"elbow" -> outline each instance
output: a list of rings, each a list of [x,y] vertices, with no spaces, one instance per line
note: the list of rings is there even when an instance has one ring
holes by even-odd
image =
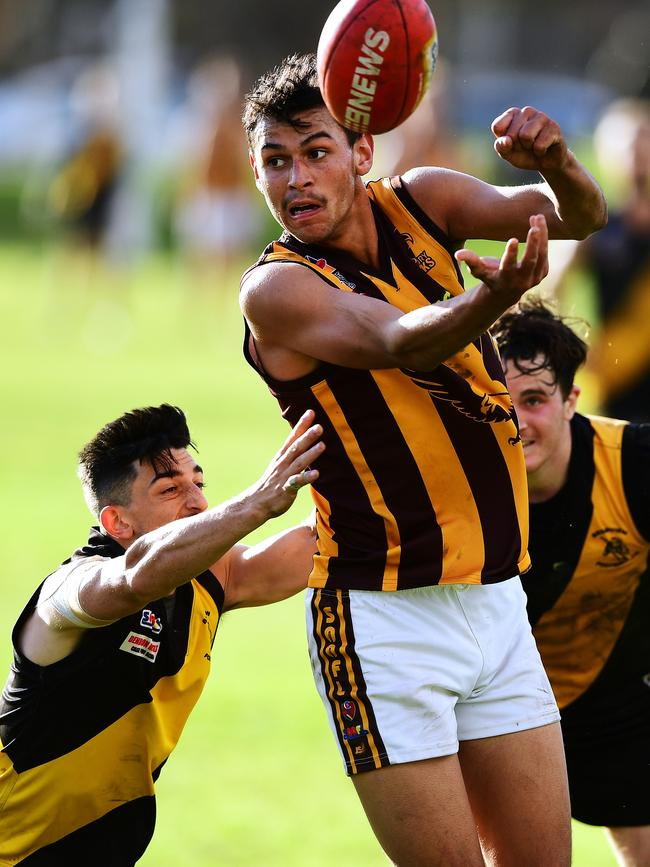
[[[385,336],[385,348],[390,360],[390,367],[411,370],[425,371],[432,370],[444,361],[444,357],[440,355],[439,351],[435,351],[431,344],[433,342],[430,336],[424,342],[421,335],[414,335],[400,325],[399,320]]]
[[[585,224],[580,232],[576,234],[576,240],[584,240],[592,234],[606,226],[608,221],[608,210],[606,200],[602,197],[599,208],[595,212],[591,213],[589,219],[585,221]]]

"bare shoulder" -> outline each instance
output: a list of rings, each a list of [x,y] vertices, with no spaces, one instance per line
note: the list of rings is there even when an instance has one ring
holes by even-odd
[[[268,262],[253,268],[243,277],[241,288],[240,303],[243,311],[246,316],[253,313],[257,310],[264,310],[267,305],[275,306],[279,300],[299,291],[306,285],[317,288],[325,285],[323,281],[307,267],[297,262]]]
[[[414,200],[437,225],[453,238],[464,239],[464,235],[458,235],[456,230],[457,216],[461,202],[466,207],[468,196],[476,197],[492,189],[489,185],[470,175],[450,169],[432,166],[412,168],[402,176],[404,185]]]

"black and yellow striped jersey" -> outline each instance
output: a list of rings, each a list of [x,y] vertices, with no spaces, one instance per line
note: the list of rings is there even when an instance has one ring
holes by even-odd
[[[245,356],[265,380],[281,407],[283,416],[293,425],[307,409],[313,409],[324,430],[326,449],[317,462],[320,475],[312,490],[317,509],[318,549],[309,583],[311,587],[392,591],[441,583],[495,583],[527,569],[527,495],[524,463],[516,418],[494,342],[486,333],[432,371],[388,369],[363,371],[322,362],[311,374],[294,381],[275,381],[256,363],[250,331],[246,325]],[[301,243],[288,234],[269,246],[253,268],[269,262],[298,262],[341,291],[359,293],[390,303],[405,312],[463,293],[462,279],[450,241],[419,207],[397,177],[370,183],[367,188],[379,237],[381,264],[377,271],[344,252]]]
[[[0,702],[0,864],[91,864],[132,865],[142,854],[153,834],[155,819],[154,782],[177,741],[209,673],[211,650],[224,598],[222,586],[210,571],[177,588],[175,595],[149,604],[145,609],[105,627],[86,630],[77,648],[65,659],[44,667],[34,664],[19,651],[18,635],[37,602],[40,586],[21,615],[14,630],[14,662]],[[125,552],[117,543],[95,529],[86,545],[72,557],[117,557]]]
[[[528,597],[528,613],[543,661],[560,707],[565,709],[581,698],[585,709],[590,702],[611,701],[611,691],[650,674],[650,577],[647,570],[650,534],[650,425],[629,425],[622,421],[576,415],[571,423],[572,449],[567,480],[561,491],[549,501],[531,505],[531,530],[530,547],[533,566],[522,582]]]

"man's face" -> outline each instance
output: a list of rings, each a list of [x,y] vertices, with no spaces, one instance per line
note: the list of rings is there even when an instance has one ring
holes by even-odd
[[[272,214],[281,225],[294,236],[305,243],[325,243],[334,241],[344,235],[355,197],[363,188],[359,180],[372,166],[372,139],[364,135],[351,147],[344,131],[325,108],[317,108],[299,114],[300,129],[265,117],[256,126],[250,158],[258,188],[262,193]]]
[[[170,468],[159,472],[148,462],[136,463],[137,475],[132,485],[131,498],[128,506],[118,507],[123,520],[129,524],[133,532],[133,539],[172,521],[197,514],[207,509],[207,502],[203,492],[203,471],[186,449],[171,449],[174,461]]]
[[[579,391],[574,385],[567,399],[563,397],[559,384],[554,381],[554,375],[547,368],[531,373],[521,373],[509,359],[505,366],[507,384],[517,413],[527,472],[529,476],[540,471],[553,474],[554,467],[564,470],[566,455],[570,454],[571,438],[569,423],[575,412],[576,401]],[[542,360],[539,356],[531,362],[530,366],[533,370]]]

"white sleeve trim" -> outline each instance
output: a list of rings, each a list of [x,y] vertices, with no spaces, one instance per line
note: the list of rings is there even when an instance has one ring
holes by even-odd
[[[90,575],[96,574],[107,559],[98,556],[75,561],[61,567],[46,580],[36,606],[37,611],[44,621],[55,627],[57,620],[63,619],[66,623],[78,628],[86,629],[102,627],[114,622],[114,620],[101,620],[93,617],[84,610],[79,600],[79,589],[82,582]],[[53,619],[51,611],[56,612]]]

